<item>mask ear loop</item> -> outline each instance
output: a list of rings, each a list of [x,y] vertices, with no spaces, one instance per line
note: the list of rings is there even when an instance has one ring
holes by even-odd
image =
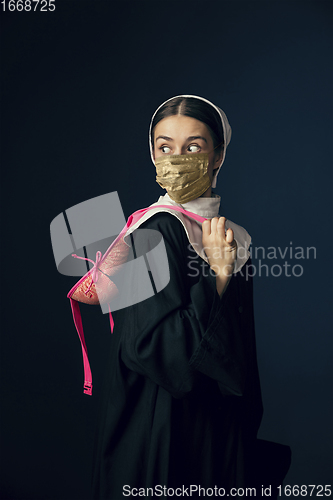
[[[218,148],[219,146],[223,145],[224,147],[224,140],[220,142],[217,146],[212,149],[214,150],[211,150],[211,152]],[[209,152],[208,154],[210,154]]]
[[[221,145],[223,145],[224,148],[224,140],[222,141],[214,148],[213,147],[213,151]],[[213,170],[214,173],[217,169],[218,171],[218,166],[217,168]],[[215,176],[215,173],[214,174]],[[213,191],[213,188],[212,189]]]
[[[224,147],[224,141],[220,142],[214,149],[213,147],[213,151],[221,145],[223,144]]]

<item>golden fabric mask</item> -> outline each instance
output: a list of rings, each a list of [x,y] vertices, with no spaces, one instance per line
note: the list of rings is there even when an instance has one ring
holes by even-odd
[[[208,173],[209,155],[206,153],[191,153],[193,154],[173,155],[169,155],[161,156],[155,159],[156,173],[157,171],[156,182],[164,189],[166,189],[171,199],[178,203],[183,204],[195,199],[202,195],[211,185],[211,182]]]

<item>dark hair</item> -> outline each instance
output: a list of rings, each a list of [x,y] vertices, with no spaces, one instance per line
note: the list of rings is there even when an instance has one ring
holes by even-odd
[[[220,152],[224,145],[224,135],[220,117],[218,113],[211,105],[200,99],[189,97],[175,97],[163,105],[158,111],[153,119],[151,131],[151,139],[153,150],[154,148],[154,129],[158,122],[167,117],[180,114],[194,118],[206,124],[213,140],[214,148],[218,145],[220,146],[216,149],[216,153]]]

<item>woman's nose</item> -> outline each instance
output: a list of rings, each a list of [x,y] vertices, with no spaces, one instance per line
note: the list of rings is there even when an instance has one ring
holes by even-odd
[[[179,146],[175,146],[174,150],[174,154],[176,155],[180,155],[183,154],[182,148]]]

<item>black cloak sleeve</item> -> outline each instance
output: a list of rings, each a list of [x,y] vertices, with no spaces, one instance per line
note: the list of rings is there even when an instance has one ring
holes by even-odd
[[[261,396],[257,364],[254,329],[252,283],[247,271],[250,261],[237,273],[233,275],[224,294],[220,297],[216,289],[216,276],[207,263],[194,253],[181,222],[170,213],[158,212],[143,223],[140,228],[157,230],[162,234],[168,258],[170,281],[164,289],[143,301],[113,313],[115,323],[96,433],[93,461],[93,498],[118,500],[124,498],[123,488],[153,488],[157,485],[179,487],[194,484],[209,487],[219,485],[224,487],[243,486],[246,481],[246,462],[251,441],[255,440],[262,414]]]
[[[127,308],[122,327],[126,332],[122,340],[121,358],[128,368],[148,378],[165,389],[177,399],[192,391],[198,377],[198,372],[218,381],[221,393],[242,396],[247,376],[247,364],[242,339],[238,338],[235,330],[241,330],[241,303],[236,309],[236,318],[230,314],[231,300],[228,288],[221,299],[216,289],[216,275],[199,256],[195,264],[201,265],[201,273],[196,283],[192,281],[194,273],[193,250],[190,256],[189,242],[181,222],[171,214],[161,212],[142,224],[141,228],[154,229],[162,233],[167,252],[170,277],[169,284],[160,292],[142,303]],[[246,304],[245,313],[253,313],[252,304]],[[233,276],[232,281],[238,279]]]

